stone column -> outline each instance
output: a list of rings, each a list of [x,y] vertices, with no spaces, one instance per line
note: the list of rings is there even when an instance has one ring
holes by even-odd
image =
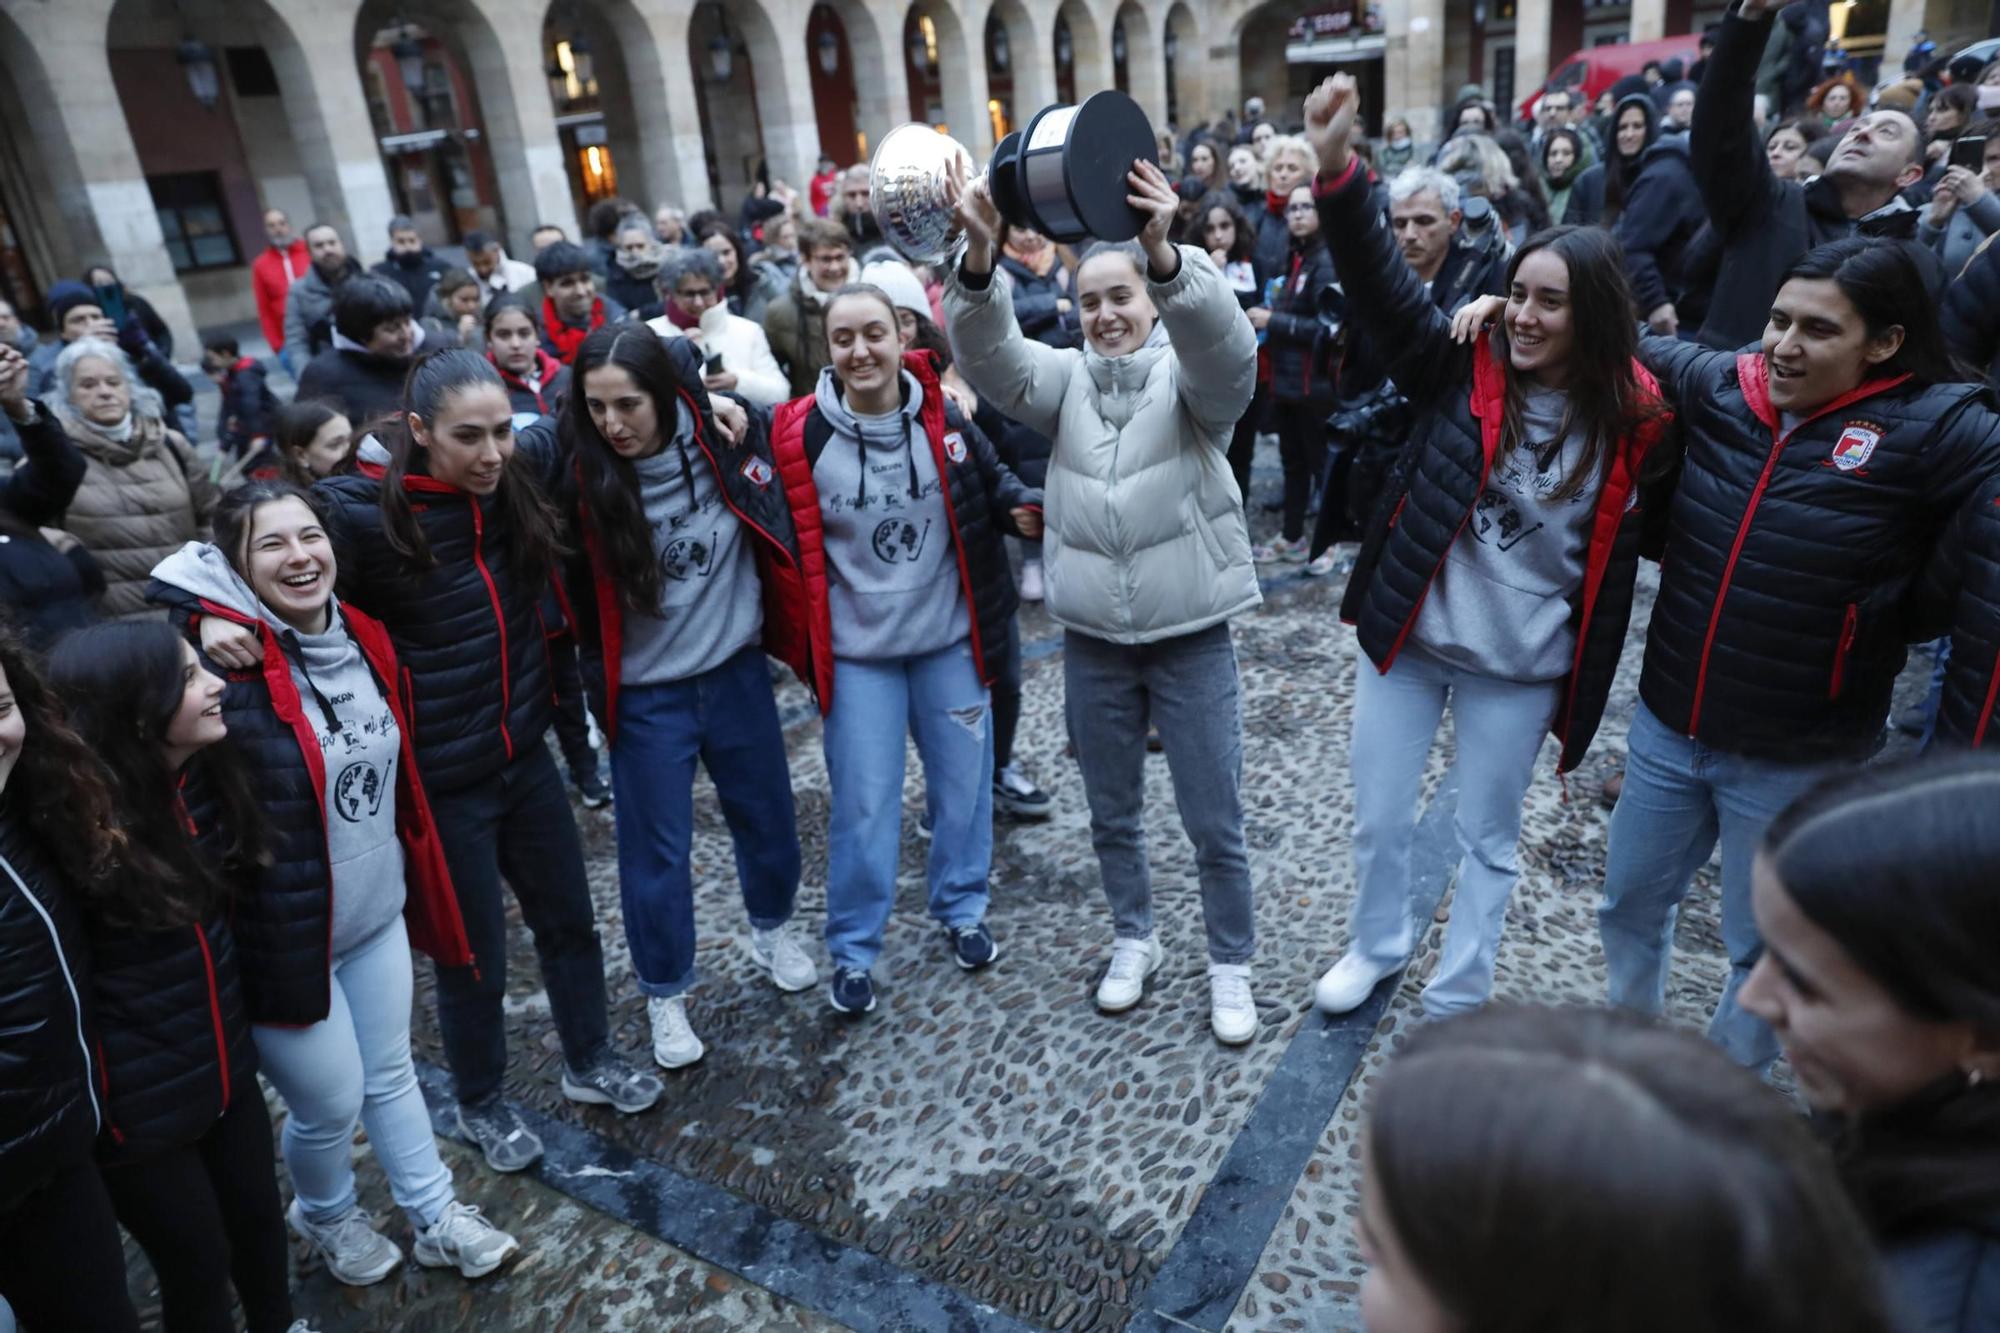
[[[1387,31],[1384,56],[1384,121],[1398,116],[1409,122],[1415,142],[1434,142],[1439,138],[1438,109],[1450,90],[1443,88],[1445,0],[1387,0],[1385,15]],[[1381,126],[1371,126],[1369,130],[1379,133]]]
[[[352,254],[369,264],[387,252],[387,225],[395,209],[356,67],[352,40],[361,0],[268,0],[272,15],[260,24],[262,41],[278,76],[285,115],[314,209],[314,218],[294,218],[295,231],[315,220],[329,221],[341,229]]]
[[[611,17],[622,47],[632,111],[639,128],[638,142],[646,185],[653,195],[643,203],[649,212],[660,203],[671,203],[690,214],[707,204],[708,188],[699,113],[689,59],[689,9],[663,0],[633,0],[630,17],[614,12]]]
[[[1915,40],[1917,32],[1929,26],[1928,7],[1924,0],[1890,0],[1889,12],[1883,54],[1883,70],[1885,78],[1892,70],[1900,70],[1902,60]],[[1933,32],[1932,37],[1939,38],[1940,34]]]
[[[1010,55],[1009,71],[1013,79],[1016,128],[1024,128],[1037,111],[1056,102],[1056,88],[1052,41],[1055,6],[1051,3],[1030,3],[1008,14],[1006,22]]]
[[[749,47],[755,75],[754,92],[764,154],[770,176],[803,191],[816,168],[820,144],[804,42],[811,0],[765,0],[764,5],[730,5],[730,18]]]
[[[569,224],[577,217],[543,65],[542,36],[545,5],[536,0],[473,0],[478,17],[459,26],[467,61],[477,87],[488,146],[498,183],[511,252],[526,253],[531,230],[544,223]]]
[[[1632,0],[1630,8],[1630,40],[1635,43],[1657,40],[1666,36],[1666,0]],[[1893,30],[1895,6],[1892,5],[1891,25]],[[1921,0],[1915,0],[1916,7],[1921,9]],[[1898,0],[1898,3],[1908,4],[1912,0]]]
[[[1137,3],[1128,3],[1119,10],[1127,46],[1127,68],[1129,92],[1158,130],[1167,124],[1167,112],[1164,63],[1161,47],[1162,27],[1157,29],[1151,17]]]
[[[1538,90],[1549,73],[1551,54],[1551,0],[1519,0],[1516,13],[1514,106],[1497,108],[1503,122],[1510,122],[1520,101]]]
[[[195,348],[198,342],[191,310],[168,256],[147,182],[115,92],[105,39],[113,0],[66,0],[61,6],[4,0],[6,17],[12,19],[25,43],[10,42],[4,26],[0,26],[0,43],[8,47],[6,69],[23,104],[33,112],[26,132],[54,190],[56,210],[67,233],[72,272],[89,258],[104,257],[128,288],[151,303],[170,327],[178,347]]]

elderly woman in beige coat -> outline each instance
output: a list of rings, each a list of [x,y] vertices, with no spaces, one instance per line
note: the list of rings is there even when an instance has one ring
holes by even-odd
[[[1065,631],[1065,685],[1069,725],[1091,810],[1093,840],[1114,921],[1114,950],[1096,1002],[1107,1014],[1132,1008],[1165,954],[1155,935],[1143,825],[1143,770],[1149,718],[1164,742],[1183,826],[1195,846],[1207,938],[1213,1031],[1225,1043],[1248,1042],[1257,1028],[1248,967],[1255,947],[1254,915],[1241,812],[1241,712],[1237,666],[1227,620],[1260,604],[1240,495],[1225,454],[1255,385],[1255,336],[1229,285],[1202,250],[1168,244],[1178,197],[1158,167],[1140,161],[1128,175],[1129,202],[1148,216],[1138,244],[1096,246],[1075,273],[1085,349],[1057,349],[1025,338],[1015,323],[1007,283],[992,281],[999,217],[982,181],[958,184],[957,215],[967,237],[963,260],[945,288],[946,319],[962,375],[1000,411],[1054,441],[1045,490],[1045,607]]]
[[[56,413],[66,433],[87,460],[86,475],[70,503],[63,526],[94,556],[107,582],[101,606],[107,616],[132,619],[162,616],[164,612],[148,606],[143,595],[153,567],[189,540],[205,540],[218,495],[207,468],[184,437],[164,423],[161,396],[138,381],[129,360],[113,342],[85,337],[68,345],[55,362]]]

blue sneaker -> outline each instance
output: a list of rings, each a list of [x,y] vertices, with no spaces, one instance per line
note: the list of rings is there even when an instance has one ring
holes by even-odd
[[[837,968],[829,992],[829,1005],[835,1012],[848,1015],[870,1013],[876,1008],[876,1001],[869,972],[857,969]]]
[[[997,942],[983,922],[945,929],[952,948],[955,960],[962,969],[973,970],[984,968],[997,960],[999,953]]]

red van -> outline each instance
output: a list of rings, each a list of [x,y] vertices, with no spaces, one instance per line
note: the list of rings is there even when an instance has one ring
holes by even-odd
[[[1565,90],[1592,103],[1622,77],[1639,74],[1648,62],[1664,62],[1677,57],[1690,67],[1699,56],[1699,34],[1690,34],[1640,43],[1616,43],[1578,50],[1554,68],[1544,85],[1520,104],[1521,120],[1531,122],[1535,107],[1544,91]]]

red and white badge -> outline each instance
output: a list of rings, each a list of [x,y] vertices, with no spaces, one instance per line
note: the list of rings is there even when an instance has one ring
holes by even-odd
[[[1879,430],[1872,427],[1872,423],[1848,423],[1833,447],[1827,462],[1842,472],[1858,472],[1867,464],[1880,442],[1881,436]]]
[[[944,453],[951,462],[958,463],[965,461],[967,452],[964,438],[960,432],[952,431],[946,433],[943,438]]]
[[[767,487],[775,475],[772,466],[761,458],[753,455],[745,460],[739,470],[741,475],[752,484],[760,488]]]

